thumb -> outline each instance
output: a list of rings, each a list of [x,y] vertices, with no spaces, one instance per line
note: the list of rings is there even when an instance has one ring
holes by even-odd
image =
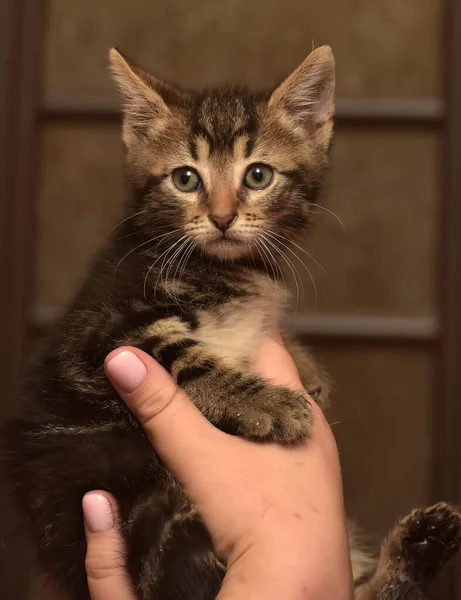
[[[84,514],[85,532],[87,543],[87,550],[85,564],[89,589],[92,600],[136,600],[124,564],[124,542],[116,527],[117,510],[114,499],[104,492],[90,492],[85,495],[82,501],[82,506]]]
[[[125,347],[114,351],[106,357],[105,366],[106,373],[112,384],[133,414],[139,420],[156,451],[166,465],[171,469],[187,489],[194,495],[194,487],[201,484],[196,474],[204,472],[204,464],[208,464],[212,455],[216,461],[223,437],[232,438],[216,428],[205,418],[188,397],[177,385],[169,373],[150,356],[138,349]]]

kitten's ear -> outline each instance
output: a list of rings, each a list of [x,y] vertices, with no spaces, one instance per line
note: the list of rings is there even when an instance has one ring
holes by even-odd
[[[123,107],[124,113],[123,132],[122,137],[128,148],[131,144],[134,137],[144,132],[149,128],[156,126],[156,122],[166,120],[170,114],[170,110],[160,94],[155,88],[157,84],[162,85],[153,76],[147,73],[127,59],[115,48],[111,48],[109,55],[110,68],[114,81],[124,100]]]
[[[281,110],[297,125],[314,125],[318,129],[331,122],[334,112],[335,68],[334,54],[329,46],[323,46],[314,50],[292,74],[288,76],[272,94],[269,101],[269,107],[275,110]]]

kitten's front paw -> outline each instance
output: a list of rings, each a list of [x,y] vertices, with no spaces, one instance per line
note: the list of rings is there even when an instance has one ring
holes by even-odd
[[[440,503],[426,509],[413,511],[401,524],[401,553],[405,563],[405,569],[413,580],[417,581],[432,577],[459,549],[461,540],[461,516],[454,508],[445,503]]]
[[[308,436],[313,422],[313,413],[309,401],[302,393],[293,391],[283,387],[265,386],[263,390],[247,399],[247,405],[243,413],[236,415],[237,419],[237,434],[250,439],[291,443],[302,441]]]

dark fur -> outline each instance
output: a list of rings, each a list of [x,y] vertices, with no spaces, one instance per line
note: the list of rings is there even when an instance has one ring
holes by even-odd
[[[121,345],[134,345],[152,354],[172,375],[211,421],[226,431],[254,439],[291,443],[307,437],[312,418],[305,396],[261,379],[251,372],[252,352],[283,311],[283,295],[275,284],[284,243],[308,227],[327,164],[332,129],[334,65],[330,50],[319,49],[271,95],[228,87],[190,94],[160,83],[113,52],[112,67],[126,101],[123,137],[126,145],[130,198],[126,218],[115,231],[94,263],[83,286],[50,337],[45,352],[26,385],[24,404],[5,432],[8,466],[19,504],[25,509],[37,544],[39,561],[73,600],[86,600],[88,592],[84,568],[85,544],[81,507],[82,496],[90,490],[105,489],[114,495],[120,505],[121,525],[127,544],[126,564],[140,598],[170,600],[211,600],[217,595],[225,570],[212,549],[210,536],[178,484],[157,458],[139,425],[108,383],[102,366],[107,353]],[[356,549],[355,572],[360,579],[361,598],[397,598],[383,593],[388,580],[380,575],[397,557],[377,567]],[[265,162],[274,166],[275,180],[267,190],[255,193],[241,186],[233,187],[234,165]],[[322,402],[328,397],[328,383],[309,355],[287,338],[307,388]],[[209,175],[202,189],[187,197],[170,183],[172,169],[193,163]],[[238,221],[225,240],[211,225],[207,215],[238,212]],[[397,576],[418,591],[420,582],[411,572],[405,580],[405,565]],[[459,520],[453,511],[449,516],[457,528],[451,530],[458,544]],[[275,232],[274,237],[262,238],[267,231]]]

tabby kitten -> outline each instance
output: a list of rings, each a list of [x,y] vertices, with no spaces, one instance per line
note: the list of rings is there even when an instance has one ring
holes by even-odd
[[[82,496],[89,490],[104,489],[114,494],[120,504],[123,533],[127,543],[126,565],[141,600],[212,600],[217,595],[225,569],[213,552],[210,536],[179,485],[155,455],[140,426],[114,392],[103,373],[104,356],[119,345],[134,345],[150,353],[167,369],[205,415],[220,429],[252,439],[294,443],[308,437],[313,415],[304,395],[254,376],[251,361],[268,330],[279,321],[285,309],[285,298],[276,282],[282,250],[311,223],[313,208],[324,178],[333,128],[335,69],[330,47],[317,48],[273,93],[255,93],[234,86],[188,93],[159,81],[123,58],[114,48],[110,54],[112,72],[125,101],[123,128],[130,196],[125,220],[115,229],[69,309],[57,325],[40,362],[28,383],[25,404],[6,432],[10,471],[19,503],[26,509],[42,565],[73,600],[89,599],[84,567],[85,545],[81,508]],[[431,575],[459,547],[460,521],[456,512],[446,505],[416,512],[399,523],[385,543],[377,563],[366,556],[351,539],[358,599],[416,597]],[[307,389],[322,404],[328,397],[328,383],[309,355],[286,336]]]

